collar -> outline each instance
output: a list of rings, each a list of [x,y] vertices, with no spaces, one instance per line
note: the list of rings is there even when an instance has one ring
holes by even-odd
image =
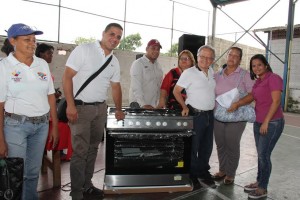
[[[150,59],[147,58],[145,53],[142,58],[141,56],[141,58],[146,60],[148,62],[152,64],[155,64],[157,63],[157,58],[154,62],[154,63],[151,62]]]
[[[201,68],[196,65],[195,64],[195,68],[199,70],[200,71],[202,71]]]
[[[270,72],[266,72],[264,77],[262,79],[260,78],[257,79],[257,81],[261,82],[269,78],[273,73],[269,71]]]
[[[243,69],[239,66],[230,74],[237,73],[241,73],[239,72]],[[226,73],[224,73],[227,68],[226,66],[225,68],[220,71],[221,72],[219,73],[224,75]],[[228,77],[230,75],[229,73]]]
[[[10,62],[15,66],[20,64],[24,64],[22,63],[13,56],[13,52],[12,54],[11,52],[7,58],[9,62]],[[29,67],[33,68],[34,67],[38,66],[38,64],[40,61],[38,60],[42,58],[39,58],[34,55],[33,56],[33,61],[31,65]]]
[[[98,47],[99,49],[104,56],[106,58],[107,58],[113,54],[113,49],[109,55],[105,56],[105,52],[101,46],[100,43],[101,41],[100,40],[96,40],[94,43],[97,49]]]

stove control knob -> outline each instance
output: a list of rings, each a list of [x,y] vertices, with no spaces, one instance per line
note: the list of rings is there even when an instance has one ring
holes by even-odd
[[[161,126],[161,122],[157,121],[156,124],[156,126]]]
[[[146,123],[146,126],[150,126],[151,124],[150,120],[149,122],[148,120]]]
[[[183,122],[183,126],[187,127],[186,126],[189,124],[187,122]]]
[[[129,126],[133,126],[135,124],[131,121],[129,121],[128,124]]]
[[[168,125],[167,122],[163,122],[162,124],[163,126],[167,126]]]
[[[136,121],[136,125],[139,126],[140,126],[140,122],[138,121]]]
[[[181,126],[182,125],[181,122],[177,122],[177,126]]]

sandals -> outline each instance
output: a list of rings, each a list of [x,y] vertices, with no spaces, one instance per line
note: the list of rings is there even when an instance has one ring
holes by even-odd
[[[248,198],[253,199],[259,199],[265,197],[267,197],[267,191],[266,189],[258,188],[256,190],[252,191],[248,194]]]
[[[252,183],[248,185],[244,186],[244,191],[247,192],[255,191],[258,187],[258,183],[256,182],[254,183]]]
[[[211,177],[215,180],[221,180],[225,178],[226,176],[225,172],[224,175],[222,172],[218,172],[216,173]]]

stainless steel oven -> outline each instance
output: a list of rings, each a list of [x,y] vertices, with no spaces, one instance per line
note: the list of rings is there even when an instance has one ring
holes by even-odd
[[[170,192],[179,191],[188,191],[192,190],[189,175],[191,148],[191,137],[193,133],[193,121],[192,117],[181,117],[181,112],[163,109],[150,110],[140,109],[134,109],[128,108],[123,110],[126,114],[125,120],[117,121],[114,116],[114,108],[109,108],[108,112],[106,142],[106,165],[104,185],[106,193],[151,192],[161,192],[166,191]]]

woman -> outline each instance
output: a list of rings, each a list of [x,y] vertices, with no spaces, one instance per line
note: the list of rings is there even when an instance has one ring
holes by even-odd
[[[38,45],[36,49],[35,54],[36,56],[43,59],[49,64],[52,62],[54,47],[52,45],[44,44],[46,43],[42,43]]]
[[[256,103],[255,105],[256,119],[253,127],[256,146],[258,157],[258,169],[256,181],[244,187],[245,191],[250,192],[248,197],[257,199],[267,196],[267,189],[272,167],[271,158],[271,154],[278,140],[282,133],[284,126],[284,118],[282,109],[280,105],[281,101],[281,94],[283,87],[283,82],[282,78],[273,72],[269,64],[264,56],[260,54],[257,54],[252,57],[250,61],[250,71],[251,79],[256,81],[253,87],[252,95]]]
[[[161,87],[160,97],[159,102],[157,108],[165,108],[182,110],[181,106],[180,105],[176,100],[173,94],[173,90],[181,74],[184,70],[189,68],[195,65],[195,60],[193,54],[188,50],[184,50],[179,54],[178,61],[178,67],[172,69],[168,72],[163,80]],[[181,90],[181,94],[183,97],[185,101],[186,98],[186,94],[185,90]]]
[[[57,144],[58,137],[56,108],[53,83],[50,73],[48,65],[43,59],[37,58],[34,54],[36,47],[36,42],[35,35],[43,34],[43,31],[34,30],[24,24],[14,24],[7,30],[9,42],[14,46],[14,52],[0,62],[0,157],[20,157],[24,159],[24,174],[22,196],[23,200],[38,200],[37,188],[39,173],[41,166],[46,140],[48,135],[49,123],[49,109],[53,124],[53,128],[51,134],[54,146]]]
[[[243,121],[237,122],[223,122],[216,120],[214,122],[214,133],[218,156],[219,162],[219,172],[213,175],[214,180],[222,180],[224,177],[224,184],[227,185],[233,184],[237,168],[239,163],[240,153],[240,142],[242,134],[244,131],[247,122]],[[236,88],[241,77],[241,74],[244,74],[244,70],[240,66],[241,61],[242,57],[242,49],[235,47],[231,47],[228,53],[227,58],[227,66],[220,72],[215,73],[216,87],[215,92],[217,97],[218,96],[234,88]],[[246,72],[242,78],[239,84],[238,90],[246,94],[251,93],[254,82],[250,78],[249,72]],[[250,94],[241,99],[237,102],[233,103],[227,111],[231,112],[235,111],[239,107],[248,104],[253,100]]]

